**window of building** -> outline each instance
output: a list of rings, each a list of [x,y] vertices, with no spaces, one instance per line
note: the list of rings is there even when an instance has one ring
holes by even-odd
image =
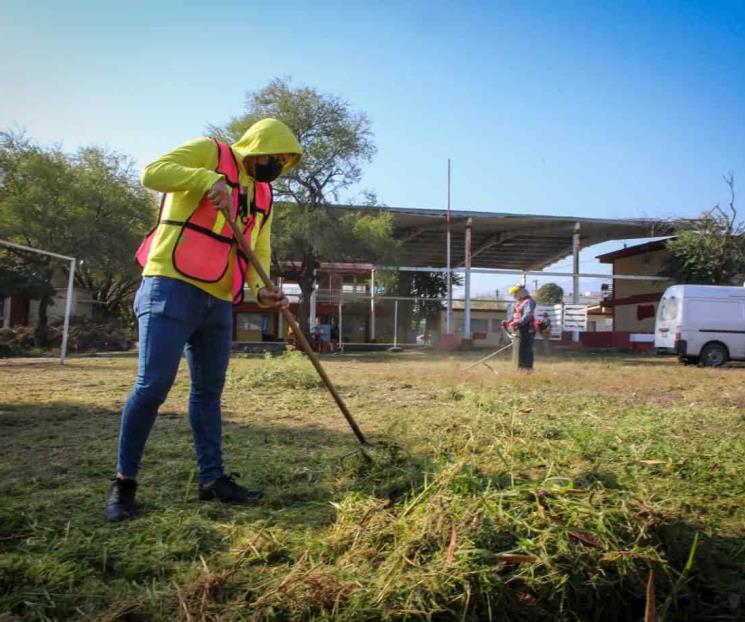
[[[489,333],[489,320],[485,319],[471,319],[471,333]]]

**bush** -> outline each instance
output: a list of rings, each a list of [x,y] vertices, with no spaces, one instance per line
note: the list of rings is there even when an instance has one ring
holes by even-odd
[[[115,351],[130,350],[133,346],[133,337],[131,331],[116,324],[84,322],[70,326],[68,340],[68,352]],[[0,328],[0,356],[11,356],[30,352],[34,346],[34,328],[20,325],[10,328]],[[48,348],[61,348],[63,333],[63,324],[48,326],[45,343]]]
[[[0,329],[0,356],[9,356],[21,354],[31,349],[34,345],[34,335],[33,328],[26,326],[17,326],[12,328],[6,327]]]
[[[129,350],[134,346],[131,331],[116,324],[94,323],[84,322],[70,328],[68,347],[72,351],[78,352],[93,351],[118,351]],[[62,328],[58,326],[59,339],[61,345]]]

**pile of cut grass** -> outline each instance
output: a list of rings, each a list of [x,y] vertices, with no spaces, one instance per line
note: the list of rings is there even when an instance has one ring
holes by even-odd
[[[247,385],[257,383],[263,386],[284,389],[309,389],[322,387],[323,383],[305,355],[296,351],[288,351],[278,356],[265,352],[261,364],[249,378],[231,375],[230,382],[243,382]]]
[[[183,420],[186,406],[185,378],[181,378],[149,443],[139,495],[144,509],[132,524],[109,526],[102,521],[101,508],[115,444],[118,406],[105,397],[118,390],[122,401],[134,361],[75,361],[71,370],[46,369],[45,402],[29,392],[38,373],[7,367],[10,391],[0,412],[0,431],[14,442],[0,469],[0,609],[28,619],[185,620],[641,620],[650,604],[664,620],[737,620],[745,618],[745,420],[741,413],[745,390],[733,382],[740,370],[685,370],[648,359],[548,360],[530,377],[511,374],[506,363],[497,363],[498,377],[487,372],[457,377],[464,360],[408,355],[328,358],[330,372],[365,431],[395,440],[404,450],[381,456],[371,465],[349,453],[355,442],[325,392],[293,388],[296,360],[235,359],[225,394],[225,440],[227,461],[268,493],[259,508],[231,508],[194,502],[189,431]],[[66,401],[71,373],[82,390],[74,402]],[[274,367],[271,383],[254,382],[268,363]]]

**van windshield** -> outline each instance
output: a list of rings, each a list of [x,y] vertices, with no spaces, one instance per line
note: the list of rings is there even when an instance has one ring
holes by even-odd
[[[671,321],[676,319],[678,315],[679,305],[679,300],[674,296],[670,296],[662,299],[658,311],[658,320],[665,321]]]

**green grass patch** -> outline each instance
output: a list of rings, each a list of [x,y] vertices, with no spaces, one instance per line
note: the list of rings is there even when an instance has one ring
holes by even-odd
[[[265,353],[258,368],[254,369],[250,379],[237,373],[231,374],[230,382],[234,384],[248,381],[270,387],[285,389],[308,389],[321,387],[324,385],[307,357],[299,352],[289,351],[277,356],[269,353]]]
[[[539,359],[537,372],[527,377],[511,371],[505,359],[464,376],[461,371],[471,357],[407,354],[326,356],[323,362],[366,434],[396,443],[396,448],[375,452],[372,465],[360,458],[345,422],[301,355],[232,360],[224,397],[224,448],[228,470],[242,472],[244,483],[265,489],[265,502],[252,509],[197,502],[191,433],[187,421],[188,373],[183,369],[148,442],[140,479],[138,519],[111,526],[103,519],[103,505],[114,466],[120,409],[135,373],[135,359],[73,359],[64,367],[45,360],[0,361],[0,431],[5,450],[0,463],[0,613],[27,620],[641,620],[651,593],[661,620],[745,620],[745,388],[740,369],[716,370],[679,367],[663,358],[610,356]]]

